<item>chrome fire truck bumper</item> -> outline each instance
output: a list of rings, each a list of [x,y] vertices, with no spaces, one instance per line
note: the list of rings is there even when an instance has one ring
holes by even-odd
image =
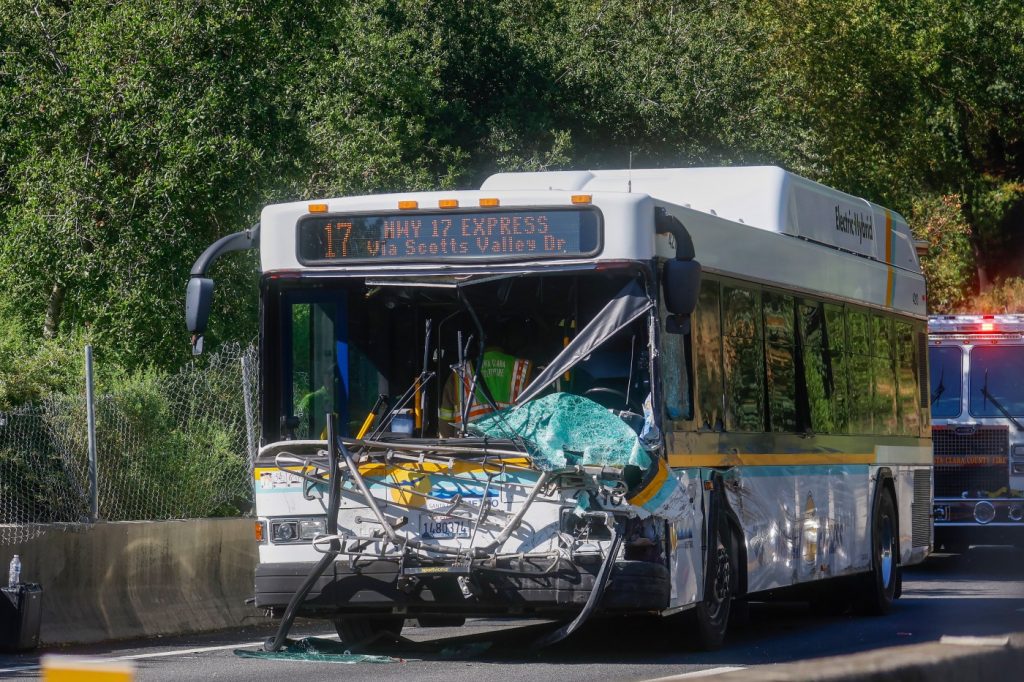
[[[973,544],[1024,544],[1024,498],[935,498],[933,511],[934,517],[935,547],[962,547]]]

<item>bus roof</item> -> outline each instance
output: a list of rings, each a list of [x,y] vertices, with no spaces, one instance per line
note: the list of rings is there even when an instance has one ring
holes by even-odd
[[[601,261],[642,260],[676,255],[669,235],[655,235],[654,208],[660,206],[681,221],[692,238],[698,260],[706,271],[814,294],[818,293],[860,304],[896,310],[924,319],[926,312],[925,286],[907,223],[898,213],[774,167],[705,168],[505,173],[490,176],[479,190],[453,190],[354,196],[265,206],[261,218],[261,259],[264,272],[289,271],[320,275],[363,272],[485,271],[580,266]],[[452,212],[472,211],[485,200],[498,202],[503,209],[538,207],[572,207],[579,198],[599,209],[604,220],[603,246],[597,255],[539,263],[480,259],[470,263],[442,257],[424,260],[338,263],[330,267],[302,265],[296,255],[297,222],[317,205],[331,215],[395,214],[401,204],[419,206],[422,215],[435,213],[443,200],[458,207]]]
[[[800,238],[859,255],[913,272],[920,271],[908,223],[899,213],[773,166],[725,167],[506,173],[494,174],[484,182],[481,189],[486,191],[539,189],[592,192],[629,192],[646,194],[657,200],[696,210],[759,229]]]

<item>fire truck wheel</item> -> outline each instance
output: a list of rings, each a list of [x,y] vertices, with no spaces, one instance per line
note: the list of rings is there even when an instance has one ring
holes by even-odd
[[[870,572],[863,576],[861,604],[866,615],[885,615],[891,611],[896,595],[899,575],[897,535],[898,523],[892,493],[887,489],[882,489],[878,494],[872,520],[871,546],[872,550],[872,567]]]
[[[334,619],[336,630],[342,642],[346,644],[354,644],[371,642],[378,639],[387,632],[397,637],[400,635],[404,624],[404,618],[400,616],[344,616]]]

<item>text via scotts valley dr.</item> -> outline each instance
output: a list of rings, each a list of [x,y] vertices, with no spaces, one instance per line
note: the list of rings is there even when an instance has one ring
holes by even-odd
[[[475,255],[479,254],[502,255],[531,254],[564,254],[568,252],[569,240],[551,234],[546,215],[534,216],[441,217],[431,218],[393,218],[384,220],[379,238],[359,237],[357,243],[352,243],[352,221],[342,221],[325,225],[326,258],[345,258],[356,255],[393,257],[402,256]]]

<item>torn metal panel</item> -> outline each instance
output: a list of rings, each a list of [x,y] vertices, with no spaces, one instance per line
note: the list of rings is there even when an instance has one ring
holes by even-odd
[[[703,500],[703,493],[699,470],[695,469],[677,470],[671,472],[685,498],[685,506],[682,514],[673,520],[670,530],[671,554],[671,570],[674,576],[669,607],[679,607],[697,603],[703,596],[704,573],[703,556],[703,525],[704,521]]]

